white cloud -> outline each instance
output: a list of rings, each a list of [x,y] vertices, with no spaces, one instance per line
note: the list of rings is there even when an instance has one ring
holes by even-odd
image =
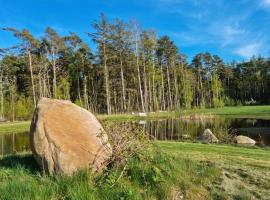
[[[263,5],[268,6],[270,6],[270,0],[262,0]]]
[[[229,37],[237,35],[238,35],[246,32],[242,29],[235,27],[234,27],[230,25],[227,25],[223,28],[224,34],[226,37]]]
[[[220,48],[224,48],[224,47],[229,45],[233,45],[237,43],[241,43],[242,39],[247,37],[248,33],[249,32],[245,29],[239,26],[237,22],[236,24],[237,19],[233,22],[225,22],[225,23],[220,20],[216,20],[218,21],[212,23],[207,30],[206,30],[208,34],[212,35],[213,38],[219,46]]]
[[[263,9],[269,10],[270,6],[270,0],[261,0],[259,4],[259,6]]]
[[[224,27],[220,29],[222,31],[221,36],[222,36],[224,40],[222,42],[222,47],[227,46],[225,45],[231,44],[237,42],[239,42],[239,39],[245,35],[246,31],[243,29],[236,27],[234,27],[230,25],[228,25],[224,26]]]
[[[261,43],[250,43],[252,44],[248,44],[241,47],[237,49],[236,49],[234,53],[235,53],[245,58],[249,58],[253,56],[254,55],[258,55],[260,53],[262,45]]]

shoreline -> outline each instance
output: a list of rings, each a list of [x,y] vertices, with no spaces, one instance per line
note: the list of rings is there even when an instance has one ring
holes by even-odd
[[[160,119],[173,118],[180,118],[193,120],[200,119],[220,117],[229,118],[239,118],[262,119],[270,119],[270,105],[268,106],[247,106],[225,107],[220,108],[198,109],[193,109],[178,111],[170,111],[154,112],[150,112],[145,116],[139,116],[139,113],[131,114],[126,113],[124,114],[110,114],[112,115],[98,114],[96,115],[97,119],[103,121],[119,121],[142,120]],[[14,133],[28,131],[30,126],[31,120],[27,121],[5,122],[0,122],[0,134],[3,134],[12,132]]]

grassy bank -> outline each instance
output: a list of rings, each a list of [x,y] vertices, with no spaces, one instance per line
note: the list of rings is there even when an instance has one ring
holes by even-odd
[[[29,131],[30,127],[30,121],[24,121],[22,122],[14,122],[0,123],[0,134],[3,133],[13,133]]]
[[[102,115],[98,115],[99,120],[100,119],[109,120],[125,120],[148,119],[162,118],[186,116],[195,114],[210,115],[216,115],[225,117],[246,118],[257,118],[270,119],[270,106],[269,105],[265,106],[240,106],[228,107],[216,108],[194,109],[189,109],[176,111],[166,112],[151,112],[145,117],[141,117],[136,114],[133,115],[129,114],[122,114]]]
[[[14,156],[5,157],[0,160],[0,189],[1,199],[100,199],[106,199],[110,200],[115,199],[266,199],[269,197],[270,185],[270,164],[269,149],[246,148],[222,145],[212,145],[188,143],[156,142],[148,154],[131,158],[125,168],[123,167],[110,169],[101,175],[93,176],[88,172],[82,172],[72,177],[59,176],[51,177],[43,174],[36,165],[32,155],[27,153]]]
[[[168,118],[173,117],[178,117],[187,116],[195,114],[202,115],[221,116],[225,117],[242,118],[251,118],[270,119],[270,106],[240,106],[236,107],[225,107],[221,108],[199,109],[193,109],[177,111],[167,112],[156,112],[148,113],[147,117],[142,117],[137,114],[123,114],[101,115],[97,115],[98,120],[117,121],[127,121],[131,120],[150,119]],[[0,134],[4,133],[18,132],[29,131],[30,121],[26,121],[24,122],[4,123],[0,123]]]
[[[208,114],[219,115],[227,117],[246,118],[259,118],[270,119],[270,106],[268,105],[266,106],[237,106],[231,107],[213,108],[205,109],[191,110],[187,110],[182,113],[185,114],[190,114],[194,113],[201,114]]]

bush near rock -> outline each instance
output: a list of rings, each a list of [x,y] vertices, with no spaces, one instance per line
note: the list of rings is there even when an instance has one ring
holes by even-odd
[[[211,143],[218,143],[219,141],[215,135],[214,135],[210,129],[205,129],[203,133],[200,135],[200,139],[204,141],[204,142]]]
[[[239,144],[240,145],[245,145],[254,146],[256,143],[256,141],[246,136],[240,135],[238,137],[237,135],[234,139],[235,143]]]
[[[38,104],[33,117],[30,130],[30,143],[32,152],[35,158],[43,170],[47,171],[50,174],[65,174],[70,175],[79,170],[90,168],[96,171],[101,170],[106,164],[112,154],[112,150],[107,137],[101,125],[93,114],[86,110],[68,101],[42,98]]]

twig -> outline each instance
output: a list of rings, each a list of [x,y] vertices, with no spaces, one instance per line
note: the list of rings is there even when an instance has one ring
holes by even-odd
[[[110,186],[111,188],[120,180],[123,175],[125,170],[126,170],[127,164],[126,164],[121,172],[120,176],[119,176],[115,182]]]

